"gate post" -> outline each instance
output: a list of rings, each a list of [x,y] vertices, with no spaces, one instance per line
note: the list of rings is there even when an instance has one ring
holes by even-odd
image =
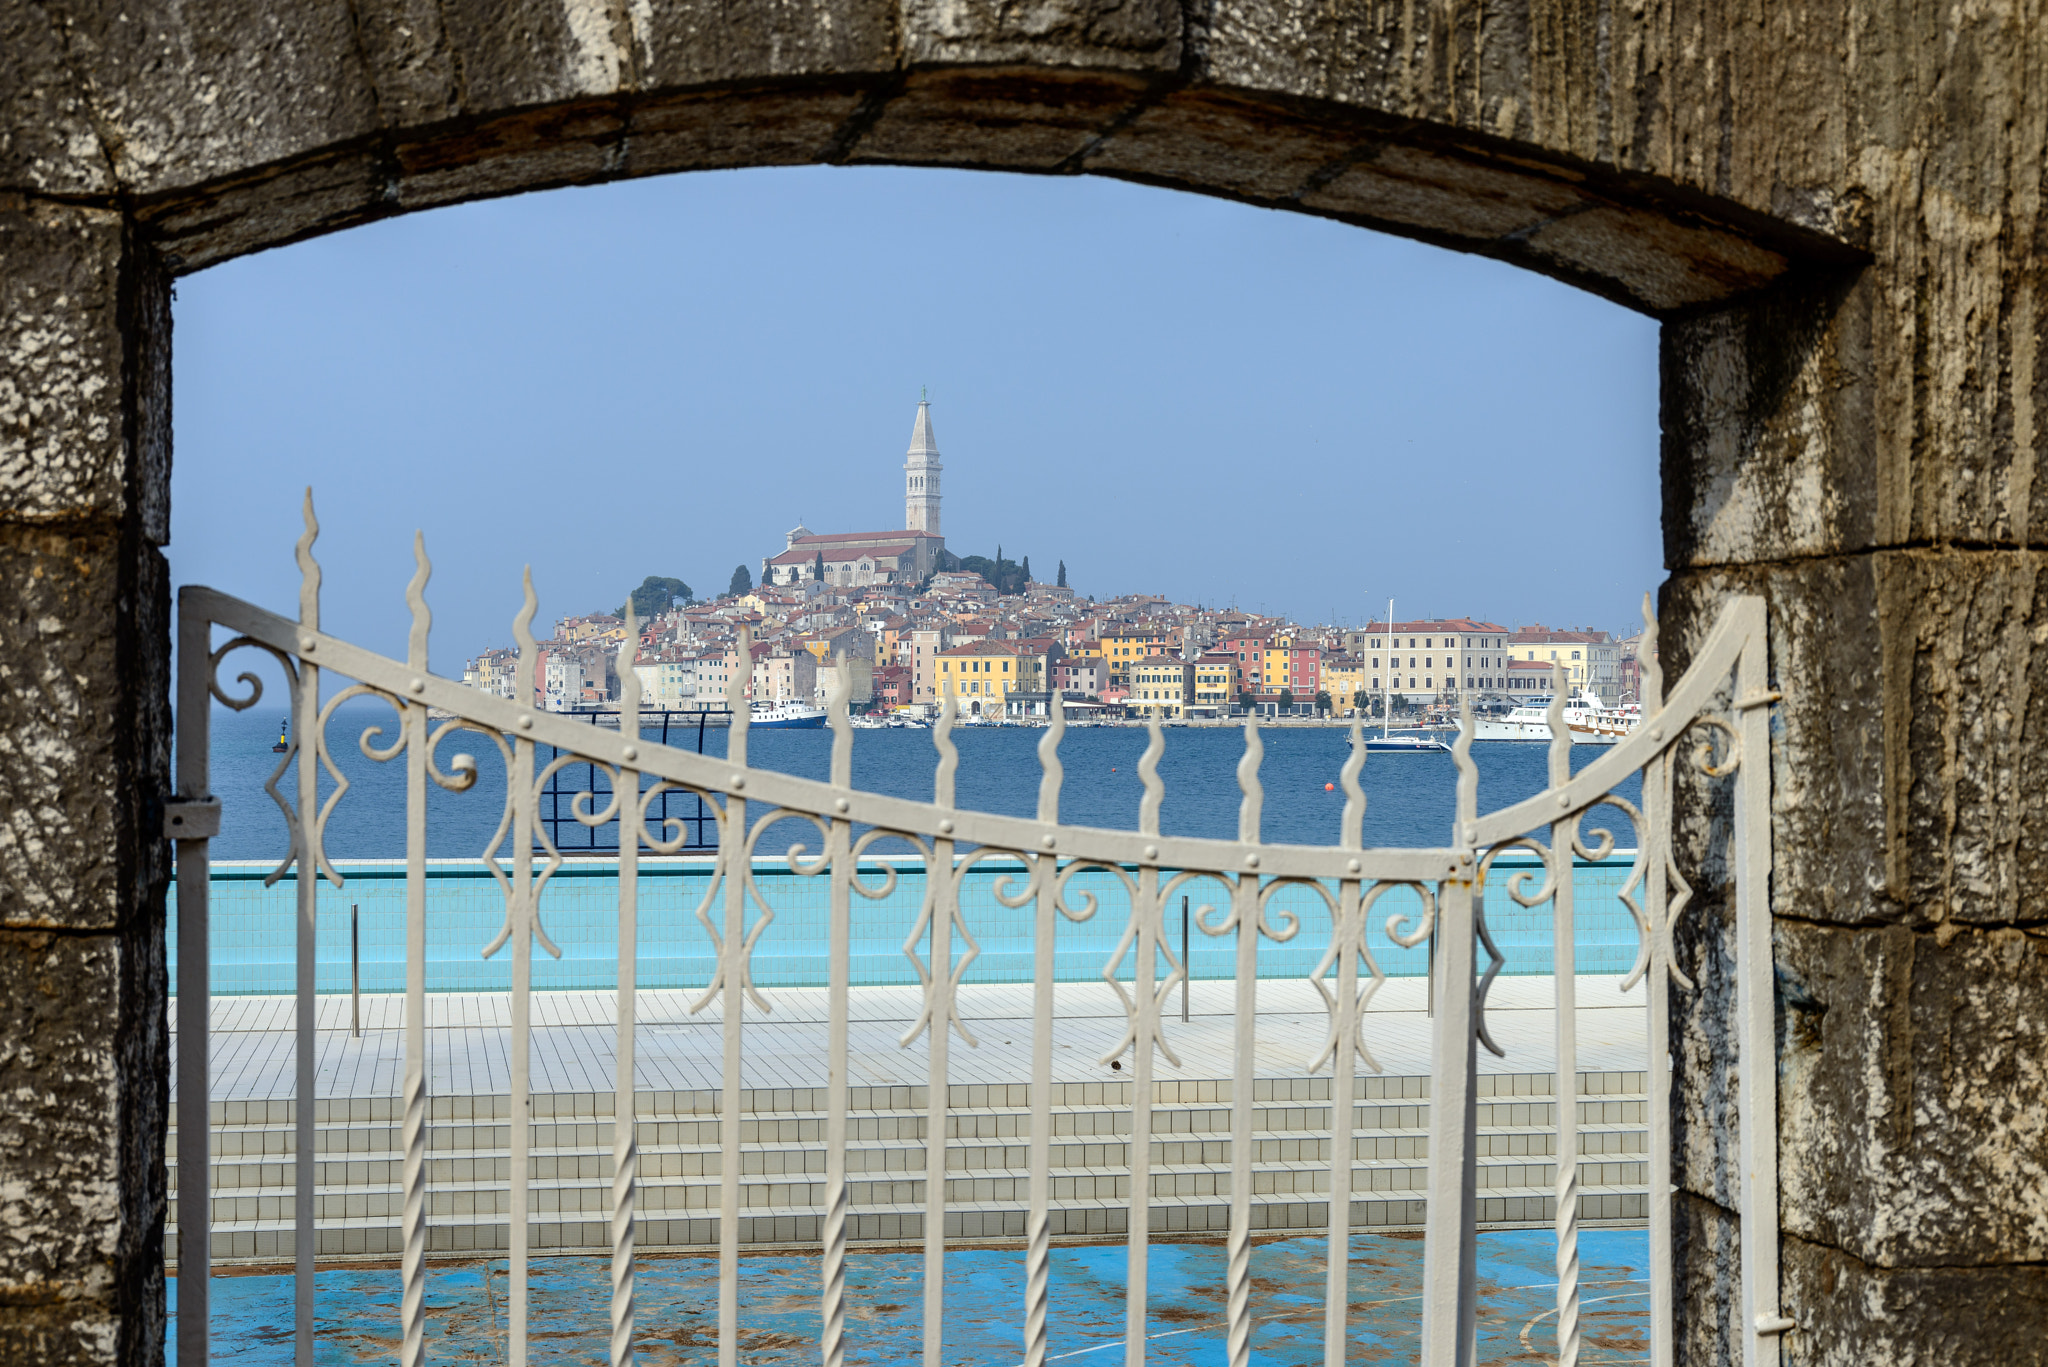
[[[1477,1042],[1476,999],[1477,886],[1469,858],[1459,864],[1465,878],[1441,884],[1437,914],[1437,949],[1433,973],[1437,1012],[1431,1020],[1430,1144],[1425,1222],[1425,1280],[1420,1359],[1424,1367],[1470,1367],[1476,1360],[1476,1104]],[[1468,828],[1460,786],[1460,841]]]
[[[170,279],[119,207],[42,197],[10,173],[0,197],[0,603],[0,662],[0,987],[0,1091],[0,1211],[10,1235],[0,1246],[0,1360],[106,1364],[160,1360],[163,1341],[164,1132],[169,1092],[163,901],[170,870],[161,807],[169,788],[170,742],[168,520]],[[14,61],[42,53],[42,12],[9,8],[0,86],[35,103],[9,103],[9,123],[55,92]],[[28,163],[0,154],[11,173]]]

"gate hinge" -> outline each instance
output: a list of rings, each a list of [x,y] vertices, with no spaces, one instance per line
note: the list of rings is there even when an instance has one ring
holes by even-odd
[[[175,799],[167,801],[164,808],[163,835],[167,840],[215,838],[220,832],[221,810],[219,799],[213,795],[199,800]]]

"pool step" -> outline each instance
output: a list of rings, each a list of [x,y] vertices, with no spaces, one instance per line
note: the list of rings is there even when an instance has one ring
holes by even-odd
[[[321,1257],[396,1257],[403,1167],[397,1097],[316,1102],[315,1216]],[[290,1258],[295,1103],[272,1100],[214,1103],[211,1162],[214,1261],[273,1262]],[[643,1250],[716,1246],[722,1163],[717,1092],[642,1092],[636,1099],[639,1170],[636,1239]],[[816,1244],[824,1203],[824,1088],[747,1091],[739,1124],[741,1242],[748,1244]],[[428,1126],[429,1252],[457,1256],[504,1249],[508,1237],[509,1097],[433,1097]],[[537,1249],[608,1248],[614,1103],[610,1094],[535,1095],[529,1168],[532,1245]],[[1029,1087],[971,1084],[948,1089],[946,1215],[949,1238],[1021,1238],[1028,1199]],[[1227,1229],[1231,1174],[1229,1081],[1157,1082],[1152,1117],[1150,1227],[1157,1233],[1220,1233]],[[1124,1234],[1129,1214],[1130,1082],[1055,1083],[1051,1172],[1052,1233],[1067,1237]],[[922,1238],[926,1181],[926,1088],[851,1088],[848,1128],[849,1233],[855,1241],[897,1242]],[[1251,1201],[1254,1228],[1281,1230],[1328,1226],[1329,1078],[1257,1079]],[[1549,1074],[1483,1075],[1478,1107],[1480,1220],[1491,1225],[1551,1220],[1555,1114]],[[1360,1078],[1352,1141],[1352,1225],[1399,1229],[1420,1224],[1427,1177],[1428,1080],[1420,1076]],[[1581,1217],[1605,1222],[1644,1219],[1646,1182],[1644,1074],[1612,1071],[1579,1075]],[[166,1257],[176,1262],[175,1128],[170,1135],[172,1198]]]

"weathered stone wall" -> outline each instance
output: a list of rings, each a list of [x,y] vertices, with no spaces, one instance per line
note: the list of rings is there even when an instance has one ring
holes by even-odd
[[[1765,593],[1783,702],[1773,721],[1785,1302],[1794,1362],[2005,1363],[2048,1360],[2044,919],[2041,912],[2048,612],[2039,587],[2048,480],[2035,480],[2045,386],[2039,313],[2048,30],[2037,5],[1913,6],[1533,0],[634,0],[188,0],[177,6],[82,0],[0,0],[0,792],[0,976],[7,1004],[0,1040],[0,1349],[12,1360],[147,1361],[159,1343],[162,1094],[161,849],[149,827],[167,783],[164,564],[171,275],[383,215],[531,188],[692,169],[811,162],[890,162],[1121,176],[1376,226],[1545,271],[1664,318],[1665,622],[1673,675],[1727,591]],[[1684,1360],[1723,1361],[1736,1229],[1721,1133],[1730,1068],[1724,905],[1708,866],[1684,947],[1704,986],[1679,1004]],[[1689,838],[1711,829],[1712,788],[1687,789]]]

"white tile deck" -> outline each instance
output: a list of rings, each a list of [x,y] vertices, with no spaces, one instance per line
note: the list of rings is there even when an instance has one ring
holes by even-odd
[[[289,1097],[294,1077],[293,1001],[287,997],[221,997],[212,1002],[212,1089],[214,1101]],[[532,1088],[536,1093],[613,1091],[616,994],[606,991],[533,994]],[[510,1090],[508,994],[439,994],[428,997],[430,1091],[436,1095],[499,1095]],[[349,998],[331,994],[318,999],[318,1088],[320,1097],[394,1097],[403,1089],[403,996],[363,996],[361,1039],[349,1036]],[[715,1089],[722,1055],[721,1002],[691,1016],[692,993],[647,990],[638,994],[637,1087],[658,1090]],[[774,1010],[746,1009],[744,1087],[818,1087],[825,1083],[826,990],[780,988],[764,993]],[[1032,988],[1028,985],[975,985],[961,988],[961,1010],[980,1045],[955,1040],[948,1066],[953,1083],[1005,1083],[1030,1081]],[[853,1085],[923,1084],[928,1072],[924,1040],[900,1047],[921,995],[914,986],[854,989],[850,1046]],[[1125,1015],[1114,994],[1102,983],[1062,983],[1055,990],[1055,1079],[1063,1082],[1128,1078],[1097,1060],[1122,1036]],[[1551,978],[1500,978],[1492,989],[1487,1021],[1506,1058],[1480,1053],[1484,1073],[1533,1073],[1555,1068]],[[1640,1070],[1647,1058],[1644,989],[1622,994],[1613,976],[1578,978],[1580,1071]],[[1314,986],[1296,979],[1258,984],[1257,1074],[1301,1077],[1326,1036],[1327,1016]],[[1194,983],[1189,1024],[1180,1023],[1178,993],[1170,1005],[1165,1033],[1181,1064],[1158,1058],[1154,1074],[1163,1079],[1229,1078],[1235,985],[1226,981]],[[1385,1074],[1411,1076],[1429,1072],[1429,1027],[1422,979],[1389,980],[1372,1002],[1364,1035]]]

